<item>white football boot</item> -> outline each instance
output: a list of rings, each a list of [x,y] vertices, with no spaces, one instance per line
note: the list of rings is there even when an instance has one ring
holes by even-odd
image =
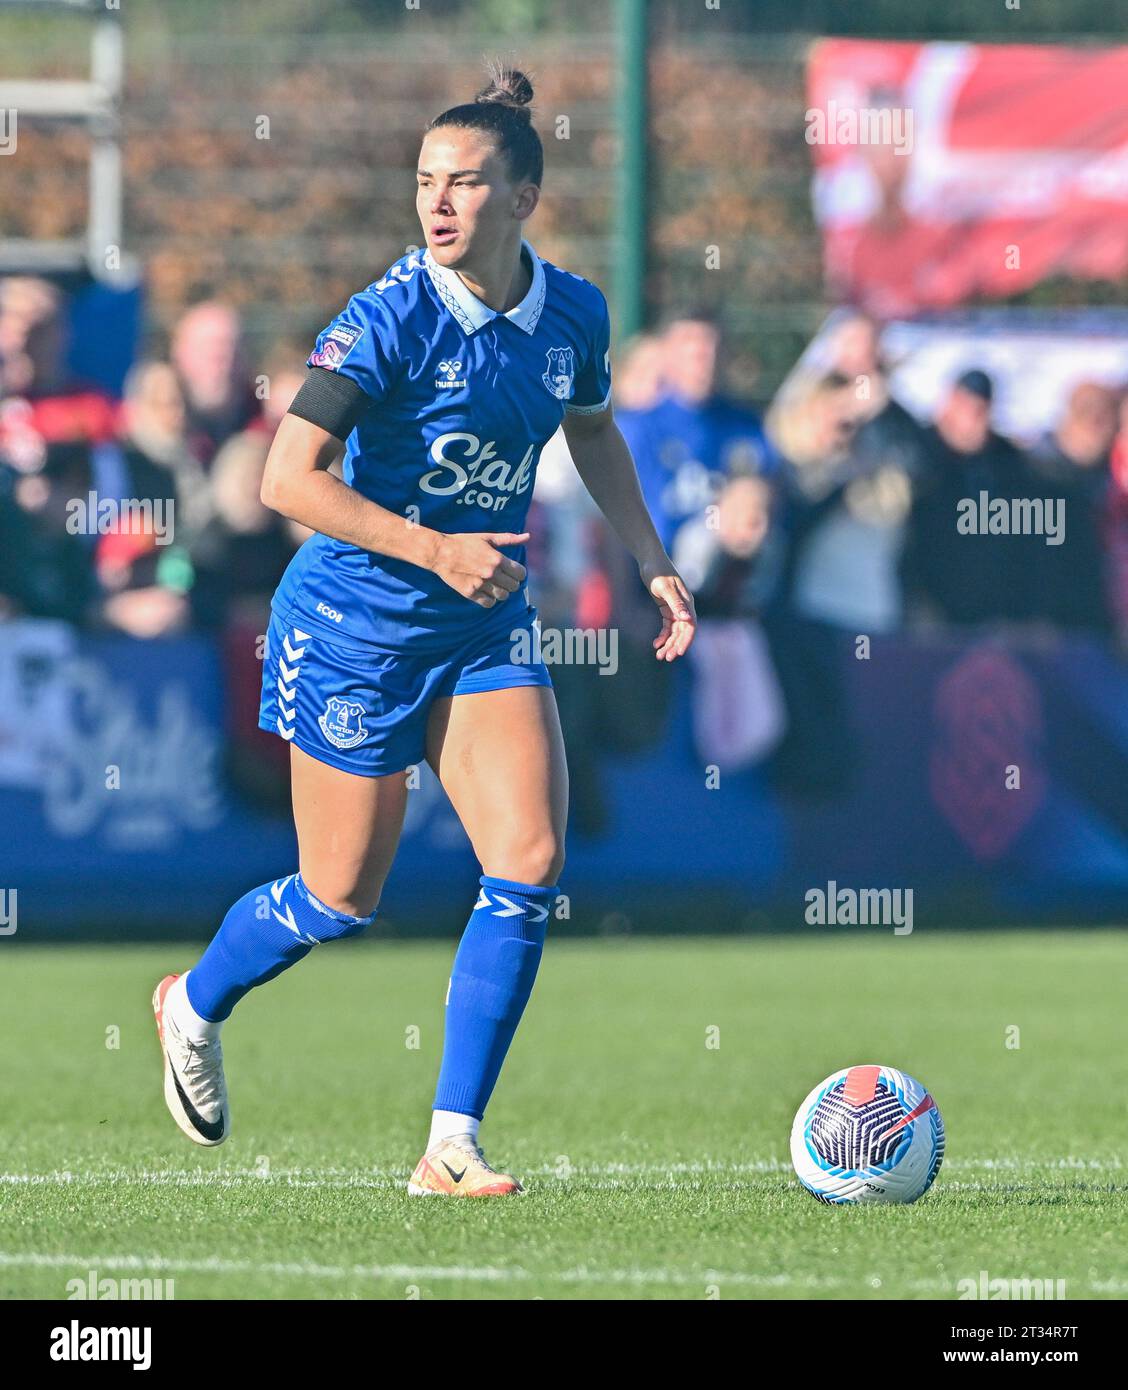
[[[230,1117],[221,1045],[218,1039],[206,1042],[189,1039],[178,1030],[173,1019],[164,1009],[166,993],[178,977],[170,974],[161,981],[153,994],[152,1003],[164,1060],[164,1094],[167,1106],[177,1125],[188,1138],[201,1146],[217,1146],[229,1137]]]

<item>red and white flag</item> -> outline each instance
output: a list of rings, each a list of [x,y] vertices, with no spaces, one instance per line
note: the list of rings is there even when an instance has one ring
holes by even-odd
[[[1110,280],[1128,271],[1128,47],[998,46],[952,43],[915,44],[833,39],[816,43],[809,62],[806,134],[815,162],[814,205],[823,234],[826,275],[832,293],[884,317],[952,306],[973,298],[1009,296],[1053,275]]]

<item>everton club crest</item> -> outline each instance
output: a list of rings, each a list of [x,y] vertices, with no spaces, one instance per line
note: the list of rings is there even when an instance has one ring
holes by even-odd
[[[328,699],[325,711],[318,719],[319,726],[327,740],[339,749],[349,749],[359,744],[366,736],[362,718],[365,709],[362,704],[337,697]]]
[[[571,347],[549,349],[547,353],[547,368],[541,379],[550,392],[558,399],[562,401],[569,399],[573,392],[574,370],[574,353]]]

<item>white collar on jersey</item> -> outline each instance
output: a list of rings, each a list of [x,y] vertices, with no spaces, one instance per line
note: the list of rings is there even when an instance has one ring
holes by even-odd
[[[474,295],[454,270],[442,266],[434,260],[428,249],[424,256],[424,263],[432,282],[444,303],[468,336],[496,317],[506,317],[530,336],[535,330],[543,309],[546,289],[546,279],[542,263],[530,244],[522,239],[522,251],[527,252],[532,270],[532,281],[526,296],[515,306],[504,314],[489,307]]]

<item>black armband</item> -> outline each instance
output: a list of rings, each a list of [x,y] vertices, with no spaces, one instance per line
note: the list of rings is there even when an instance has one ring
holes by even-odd
[[[313,367],[287,411],[323,429],[342,441],[346,441],[370,402],[369,397],[354,380],[324,368]]]

